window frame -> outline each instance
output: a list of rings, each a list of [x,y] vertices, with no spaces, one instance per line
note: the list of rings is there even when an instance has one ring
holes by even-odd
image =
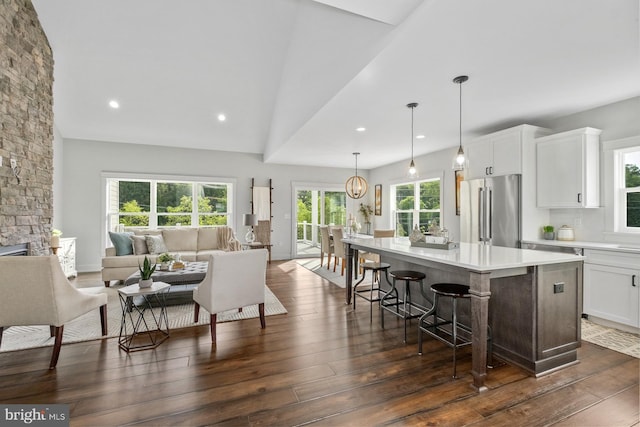
[[[444,222],[445,217],[444,206],[444,196],[443,191],[444,177],[442,172],[434,173],[436,172],[410,180],[403,180],[390,184],[389,199],[391,210],[391,217],[392,225],[397,235],[398,220],[398,213],[409,212],[412,214],[412,221],[411,230],[407,230],[407,237],[416,225],[420,225],[420,213],[439,212],[439,227],[446,228]],[[426,182],[435,181],[439,181],[439,210],[429,209],[420,209],[420,184]],[[396,187],[404,185],[413,185],[414,197],[414,208],[410,210],[397,210]]]
[[[102,221],[103,233],[103,248],[109,242],[108,231],[114,231],[110,228],[112,215],[121,215],[119,208],[117,213],[109,212],[109,190],[110,182],[115,180],[122,181],[133,181],[150,182],[150,207],[149,212],[132,213],[132,215],[149,215],[149,225],[135,228],[160,229],[171,228],[175,226],[158,226],[157,216],[184,215],[180,213],[157,212],[157,182],[182,183],[187,183],[191,184],[192,199],[191,224],[184,227],[200,227],[199,222],[200,213],[198,212],[197,191],[199,184],[227,185],[227,211],[224,215],[227,219],[227,225],[235,230],[236,195],[237,189],[237,180],[233,178],[206,176],[190,176],[170,175],[103,172],[101,176],[102,184],[102,211],[104,216]]]
[[[614,208],[615,213],[617,220],[617,231],[624,233],[640,233],[640,227],[629,227],[627,224],[627,195],[630,193],[640,193],[640,186],[628,188],[626,186],[626,163],[624,160],[626,154],[633,153],[640,153],[640,146],[636,146],[623,149],[615,150],[614,152],[616,176],[615,183],[615,190],[618,195],[619,203]]]
[[[611,141],[606,141],[602,142],[602,147],[604,158],[604,162],[603,171],[604,175],[603,186],[604,191],[605,225],[605,229],[603,233],[605,241],[628,241],[633,244],[640,235],[640,231],[633,228],[626,227],[626,198],[622,199],[623,195],[627,196],[622,190],[625,184],[625,180],[623,155],[628,152],[632,152],[640,150],[640,135],[630,137]]]

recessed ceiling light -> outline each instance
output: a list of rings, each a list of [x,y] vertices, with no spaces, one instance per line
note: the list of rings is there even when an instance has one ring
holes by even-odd
[[[226,121],[226,115],[221,113],[221,114],[218,115],[217,118],[220,122],[222,122]]]
[[[110,100],[109,102],[109,106],[114,109],[118,109],[119,108],[119,104],[118,101],[114,100]]]
[[[425,135],[419,134],[421,135],[416,135],[416,139],[424,139],[425,137]]]
[[[364,127],[359,127],[355,129],[358,132],[362,132],[366,131],[366,128]]]

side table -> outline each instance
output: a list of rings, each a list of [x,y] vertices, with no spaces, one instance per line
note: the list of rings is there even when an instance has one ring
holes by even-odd
[[[76,240],[75,236],[70,238],[60,238],[59,241],[58,246],[51,248],[53,254],[58,256],[62,268],[67,278],[72,278],[77,276],[76,263]]]
[[[274,246],[270,244],[266,244],[256,241],[255,242],[249,243],[241,243],[241,246],[243,250],[257,249],[261,249],[264,248],[268,250],[268,262],[271,263],[271,247]]]
[[[169,328],[166,307],[166,295],[171,285],[164,282],[154,282],[151,287],[141,289],[138,284],[130,285],[118,290],[119,297],[122,309],[121,325],[118,344],[120,348],[128,352],[150,349],[155,348],[169,337]],[[135,304],[134,297],[141,297],[139,303]]]

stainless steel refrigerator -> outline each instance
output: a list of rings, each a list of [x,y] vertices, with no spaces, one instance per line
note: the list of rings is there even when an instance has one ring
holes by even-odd
[[[521,199],[520,195],[521,187],[520,175],[508,175],[502,176],[462,181],[460,186],[461,242],[482,243],[493,245],[519,248],[521,240]]]

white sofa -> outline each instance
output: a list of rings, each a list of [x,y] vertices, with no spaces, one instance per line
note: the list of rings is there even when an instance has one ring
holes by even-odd
[[[226,226],[218,226],[216,227],[205,227],[195,228],[185,227],[157,230],[133,230],[133,236],[139,236],[152,235],[156,236],[161,235],[168,252],[172,254],[179,253],[183,261],[207,261],[211,254],[236,250],[240,250],[240,244],[235,238],[232,230]],[[144,260],[145,256],[155,263],[159,253],[144,253],[140,251],[132,255],[116,255],[116,247],[107,247],[105,251],[105,255],[102,259],[102,279],[108,288],[112,280],[124,280],[137,270]]]

